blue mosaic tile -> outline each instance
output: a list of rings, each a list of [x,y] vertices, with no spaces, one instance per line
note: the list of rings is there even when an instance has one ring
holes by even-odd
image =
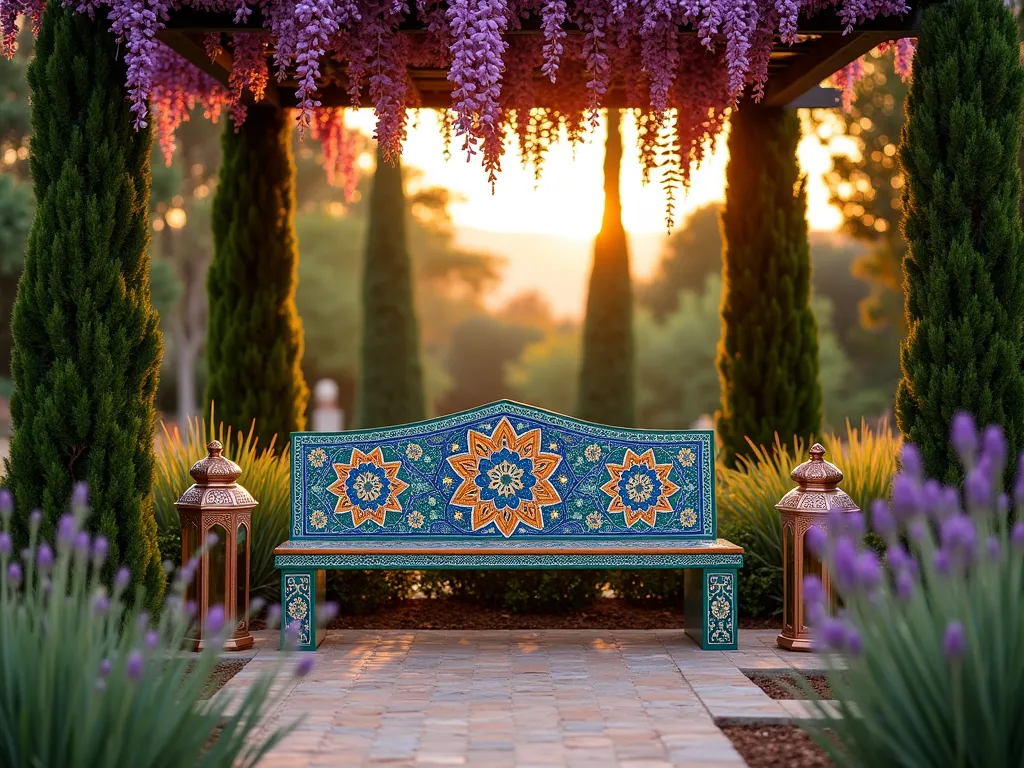
[[[512,402],[503,401],[438,419],[393,428],[336,433],[296,433],[292,435],[292,540],[362,536],[519,538],[535,536],[599,538],[662,535],[698,539],[715,537],[713,432],[707,431],[646,431],[599,426]]]

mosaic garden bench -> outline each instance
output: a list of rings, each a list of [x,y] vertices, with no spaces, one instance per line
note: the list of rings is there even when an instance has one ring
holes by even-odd
[[[393,428],[335,433],[293,433],[291,440],[292,472],[291,538],[275,549],[275,563],[280,570],[285,624],[298,624],[300,649],[314,650],[324,637],[315,620],[317,602],[323,600],[326,569],[685,569],[685,630],[705,649],[729,650],[737,647],[736,584],[744,550],[716,536],[713,432],[707,431],[645,431],[598,426],[506,400],[461,413]]]

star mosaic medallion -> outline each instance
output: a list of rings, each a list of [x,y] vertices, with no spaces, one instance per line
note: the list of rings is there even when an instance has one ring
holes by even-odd
[[[608,508],[609,513],[623,513],[626,526],[631,528],[640,520],[653,528],[656,524],[657,512],[671,512],[673,508],[669,499],[680,487],[669,479],[672,464],[656,464],[653,449],[637,454],[627,447],[622,464],[605,464],[611,479],[600,488],[611,498]]]
[[[401,512],[402,508],[397,497],[410,486],[398,477],[401,461],[385,462],[380,446],[367,453],[355,448],[348,464],[337,463],[333,465],[338,479],[328,487],[329,491],[338,497],[334,512],[338,514],[351,513],[355,528],[369,519],[379,526],[384,526],[387,511]]]
[[[449,456],[448,463],[461,481],[451,500],[451,504],[471,508],[471,530],[478,531],[492,524],[506,537],[511,536],[520,523],[537,530],[543,529],[542,506],[561,503],[561,498],[550,479],[561,459],[560,455],[541,452],[541,429],[534,429],[518,434],[506,417],[502,419],[489,435],[470,429],[467,435],[467,453]]]

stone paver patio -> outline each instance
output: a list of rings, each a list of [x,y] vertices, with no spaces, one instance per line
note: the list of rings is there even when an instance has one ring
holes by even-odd
[[[438,766],[610,768],[649,768],[675,766],[744,766],[743,761],[717,725],[730,723],[786,723],[802,715],[796,703],[774,701],[744,675],[742,669],[765,671],[814,668],[820,663],[811,655],[788,654],[774,648],[774,632],[741,631],[739,652],[703,652],[680,630],[629,631],[604,630],[436,631],[331,631],[317,653],[314,668],[307,678],[280,681],[286,700],[274,710],[266,727],[298,719],[298,727],[274,749],[264,764],[267,768],[347,766]],[[260,632],[250,662],[222,689],[224,694],[240,690],[279,656],[275,633]]]

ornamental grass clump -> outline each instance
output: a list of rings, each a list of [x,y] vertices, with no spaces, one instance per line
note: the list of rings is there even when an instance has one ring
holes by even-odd
[[[185,599],[185,590],[195,574],[197,561],[188,562],[177,574],[158,618],[145,613],[142,587],[128,595],[130,575],[125,567],[117,570],[110,589],[100,579],[110,546],[103,536],[92,537],[82,528],[87,515],[85,486],[78,485],[72,499],[73,512],[59,519],[55,544],[37,541],[42,515],[34,511],[29,519],[30,544],[21,554],[13,552],[9,531],[13,504],[9,492],[0,489],[0,763],[11,768],[63,768],[179,766],[252,766],[291,729],[288,725],[254,737],[254,730],[281,697],[271,690],[280,665],[253,680],[244,696],[219,695],[203,701],[225,638],[234,627],[225,626],[222,606],[211,608],[205,634],[211,641],[200,654],[180,653],[197,608]],[[309,672],[310,657],[294,673]]]
[[[979,435],[970,416],[958,413],[952,424],[952,444],[966,472],[963,487],[944,486],[924,476],[920,452],[911,444],[902,451],[902,470],[893,481],[892,504],[877,500],[871,508],[873,528],[887,542],[884,557],[862,545],[865,523],[862,514],[838,514],[829,520],[827,536],[819,527],[807,532],[808,545],[826,560],[842,608],[834,616],[826,613],[820,582],[809,576],[804,589],[818,647],[830,668],[829,678],[841,719],[823,719],[805,726],[838,765],[858,766],[1007,766],[1024,764],[1024,731],[1019,726],[1024,700],[1024,463],[1023,453],[1018,467],[1014,523],[1009,496],[1001,492],[1008,447],[1000,426],[991,426]],[[825,702],[812,704],[822,719],[829,716]]]

